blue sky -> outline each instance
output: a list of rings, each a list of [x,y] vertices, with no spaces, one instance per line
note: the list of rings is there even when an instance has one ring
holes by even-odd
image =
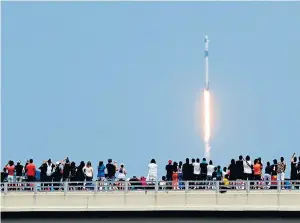
[[[156,158],[161,173],[168,159],[183,160],[187,157],[203,157],[204,149],[201,122],[202,113],[201,100],[204,83],[204,34],[210,37],[210,77],[213,109],[212,142],[211,158],[218,164],[227,165],[231,158],[249,154],[254,157],[262,156],[265,161],[282,156],[289,160],[293,152],[300,154],[299,144],[300,108],[299,102],[300,65],[299,61],[300,43],[300,3],[256,3],[185,2],[145,3],[140,2],[124,3],[117,2],[111,3],[100,2],[86,3],[73,2],[61,3],[12,3],[4,2],[2,8],[2,165],[11,159],[24,161],[32,156],[38,164],[49,157],[56,161],[67,156],[78,162],[91,160],[94,165],[100,160],[114,159],[125,164],[130,175],[145,175],[150,158]]]

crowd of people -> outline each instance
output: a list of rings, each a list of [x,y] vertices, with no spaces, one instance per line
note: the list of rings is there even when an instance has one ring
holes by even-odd
[[[214,164],[212,160],[207,161],[206,158],[201,159],[186,159],[185,163],[169,160],[165,168],[165,173],[161,179],[158,179],[158,166],[153,158],[148,165],[148,170],[147,177],[128,177],[124,164],[119,164],[110,158],[105,165],[103,161],[99,162],[95,170],[90,161],[87,162],[81,161],[79,165],[67,158],[61,161],[54,162],[50,159],[45,161],[38,167],[34,164],[33,159],[27,160],[24,166],[19,160],[15,166],[14,161],[10,160],[1,173],[1,182],[15,183],[40,181],[47,187],[56,183],[65,182],[69,182],[69,185],[75,187],[75,185],[81,188],[88,183],[92,182],[96,177],[98,182],[120,182],[124,181],[137,182],[136,185],[147,185],[147,183],[159,181],[160,186],[167,185],[174,189],[184,189],[184,181],[198,182],[209,181],[222,181],[226,186],[231,181],[245,181],[249,180],[269,182],[274,181],[283,181],[287,179],[293,181],[300,180],[300,155],[298,160],[294,153],[290,162],[290,175],[286,174],[286,162],[282,156],[278,162],[275,158],[272,164],[269,161],[264,164],[261,158],[257,158],[252,162],[250,156],[239,156],[238,160],[232,159],[227,167],[222,167]],[[37,171],[41,172],[38,180],[37,176]]]

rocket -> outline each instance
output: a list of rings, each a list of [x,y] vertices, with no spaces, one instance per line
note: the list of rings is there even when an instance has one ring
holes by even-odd
[[[205,42],[204,40],[205,46],[205,89],[208,90],[209,90],[209,77],[208,62],[208,41],[209,43],[208,37],[209,36],[205,35]]]

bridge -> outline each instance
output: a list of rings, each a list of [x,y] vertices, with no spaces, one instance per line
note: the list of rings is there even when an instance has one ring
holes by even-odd
[[[26,190],[22,187],[16,185],[12,186],[5,184],[1,196],[1,212],[40,211],[153,211],[157,210],[172,211],[176,210],[180,211],[184,210],[199,211],[275,211],[300,211],[300,190],[296,187],[285,188],[278,183],[275,190],[265,185],[257,185],[253,182],[246,181],[243,185],[232,184],[225,188],[218,182],[207,183],[204,185],[199,185],[189,182],[184,182],[184,185],[178,190],[166,186],[162,186],[157,183],[138,190],[133,188],[129,182],[126,182],[121,185],[104,185],[97,183],[92,184],[81,190],[74,189],[67,183],[60,184],[58,190],[46,190],[37,183],[31,184]]]

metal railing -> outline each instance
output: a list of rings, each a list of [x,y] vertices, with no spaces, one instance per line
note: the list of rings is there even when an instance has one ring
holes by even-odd
[[[217,193],[223,193],[229,191],[246,191],[248,192],[256,190],[277,190],[279,193],[283,190],[300,190],[300,181],[295,181],[287,180],[285,181],[230,181],[228,185],[224,185],[223,181],[190,181],[168,182],[164,181],[152,182],[130,181],[98,181],[86,182],[88,181],[80,182],[18,182],[10,183],[6,182],[1,184],[1,192],[5,194],[13,192],[32,192],[36,194],[42,192],[60,192],[67,193],[84,191],[88,191],[96,193],[98,192],[119,191],[126,193],[134,191],[152,191],[158,192],[165,191],[163,192],[174,191],[184,191],[187,193],[195,190],[210,191],[214,191]]]

